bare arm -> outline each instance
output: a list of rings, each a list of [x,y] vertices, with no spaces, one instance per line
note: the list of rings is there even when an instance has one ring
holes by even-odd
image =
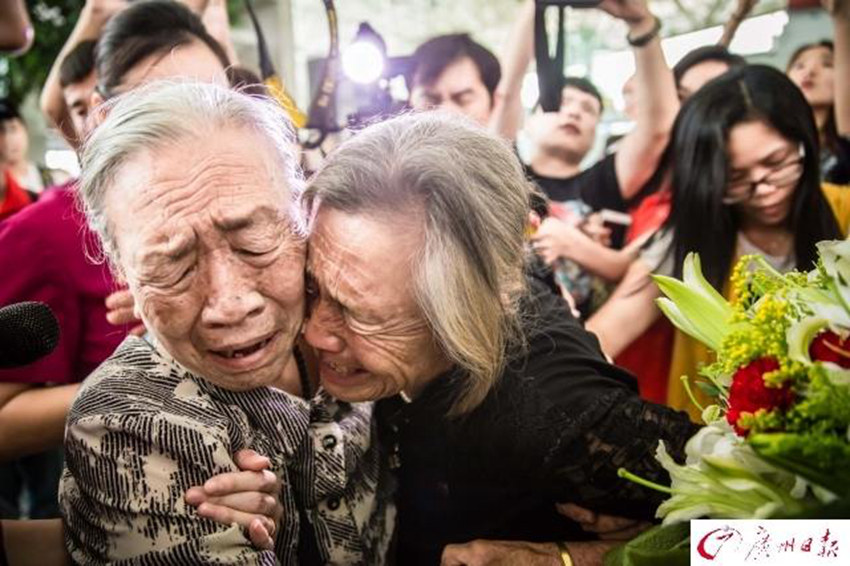
[[[19,521],[7,520],[2,521],[2,529],[8,563],[13,566],[63,566],[71,563],[70,558],[66,552],[63,537],[63,527],[61,519]]]
[[[835,95],[835,115],[837,131],[840,136],[850,136],[850,0],[824,0],[824,6],[831,12],[833,22],[835,55],[834,59]]]
[[[650,178],[657,166],[668,141],[674,120],[679,108],[679,102],[672,73],[666,62],[661,46],[660,36],[656,36],[645,45],[634,49],[636,70],[635,79],[637,118],[634,129],[622,140],[615,158],[616,173],[623,197],[628,199],[634,196]],[[637,38],[651,31],[655,23],[655,19],[649,10],[645,0],[605,0],[599,7],[625,21],[628,26],[630,37]]]
[[[63,437],[66,418],[79,384],[75,384],[52,387],[34,387],[28,384],[0,383],[0,462],[35,453],[61,445]]]
[[[78,148],[80,141],[71,121],[69,111],[65,103],[60,82],[59,70],[64,59],[70,51],[80,43],[87,40],[97,40],[103,27],[110,17],[127,5],[127,0],[88,0],[82,10],[75,26],[51,68],[40,97],[40,106],[48,121],[57,127],[65,139],[72,147]]]
[[[206,29],[223,47],[231,65],[238,65],[238,59],[236,51],[232,41],[229,18],[227,10],[227,2],[224,0],[209,0],[205,6],[199,6],[198,11],[202,16],[202,20]],[[188,6],[192,7],[192,2],[187,2]]]
[[[534,248],[549,266],[560,257],[574,261],[586,270],[611,282],[619,281],[625,274],[629,266],[637,255],[637,247],[630,247],[619,250],[612,249],[594,240],[585,234],[578,228],[558,219],[550,217],[544,220],[534,237]]]
[[[586,323],[587,330],[596,334],[604,352],[610,356],[615,357],[652,325],[661,313],[655,304],[655,299],[661,295],[657,287],[649,278],[650,270],[644,262],[639,259],[631,263],[622,281],[609,299]]]
[[[521,92],[522,83],[534,52],[534,27],[535,5],[534,0],[526,0],[510,34],[501,58],[502,77],[494,95],[494,103],[489,125],[492,131],[511,141],[515,141],[522,117]]]
[[[0,53],[21,51],[29,47],[32,40],[32,28],[26,8],[22,0],[0,0]]]

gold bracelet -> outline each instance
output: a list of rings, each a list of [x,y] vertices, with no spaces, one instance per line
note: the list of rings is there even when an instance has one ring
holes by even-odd
[[[571,556],[569,551],[565,543],[561,541],[556,542],[556,543],[560,556],[563,566],[575,566]]]

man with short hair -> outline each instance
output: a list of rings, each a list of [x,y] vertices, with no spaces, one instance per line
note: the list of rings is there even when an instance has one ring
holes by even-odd
[[[92,40],[84,40],[75,46],[62,61],[59,67],[59,80],[68,114],[74,133],[72,145],[77,148],[88,131],[87,122],[91,104],[91,96],[94,91],[96,83],[96,76],[94,71],[95,53],[96,42]]]
[[[583,316],[589,316],[596,301],[593,290],[603,287],[589,278],[588,273],[607,278],[617,260],[610,249],[590,239],[579,227],[590,212],[606,209],[624,212],[654,172],[666,145],[679,105],[672,74],[665,61],[659,37],[660,21],[650,11],[645,0],[603,0],[598,7],[628,25],[627,40],[633,48],[635,59],[634,91],[637,104],[635,127],[619,143],[616,151],[585,170],[580,167],[593,146],[597,127],[604,109],[603,100],[595,86],[586,79],[560,77],[561,104],[556,112],[537,111],[530,117],[526,129],[533,145],[531,158],[527,168],[529,176],[555,205],[549,208],[550,217],[543,221],[534,238],[534,247],[543,259],[555,268],[558,279],[575,300]],[[520,94],[527,68],[534,54],[534,25],[537,6],[533,0],[527,0],[515,26],[503,64],[504,76],[496,92],[497,104],[491,122],[492,128],[510,140],[516,139],[522,113]],[[620,247],[622,234],[614,234],[614,247]]]
[[[468,34],[452,34],[432,38],[417,48],[412,57],[412,63],[406,78],[410,95],[408,104],[415,109],[420,110],[439,107],[465,115],[483,125],[489,122],[494,103],[494,93],[502,75],[498,60],[488,49],[471,39]]]

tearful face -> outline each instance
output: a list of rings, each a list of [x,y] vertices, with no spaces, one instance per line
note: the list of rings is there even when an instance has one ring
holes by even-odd
[[[304,337],[316,351],[320,362],[321,385],[333,396],[346,401],[369,401],[391,396],[403,392],[414,397],[432,380],[450,367],[415,299],[414,291],[415,266],[424,241],[424,223],[420,214],[400,214],[392,219],[370,215],[348,214],[331,209],[321,209],[316,218],[310,238],[308,269],[309,275],[310,312]]]
[[[232,390],[246,390],[275,383],[282,375],[303,319],[305,243],[294,227],[289,189],[276,164],[280,158],[265,141],[252,132],[230,129],[199,139],[183,140],[151,152],[141,153],[121,168],[106,197],[106,214],[117,248],[118,260],[145,324],[164,349],[186,368],[216,385]]]

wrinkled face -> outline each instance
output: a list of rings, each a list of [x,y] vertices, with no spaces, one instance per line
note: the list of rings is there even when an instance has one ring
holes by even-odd
[[[224,130],[208,138],[188,140],[137,156],[121,169],[106,197],[106,215],[117,246],[119,264],[128,282],[143,321],[162,346],[184,367],[218,386],[235,391],[269,385],[281,377],[303,319],[305,243],[293,230],[287,186],[274,164],[280,159],[258,135],[241,130]]]
[[[751,198],[735,205],[744,217],[746,223],[762,226],[778,226],[788,219],[794,193],[802,172],[800,164],[799,145],[783,137],[778,131],[761,121],[754,121],[737,124],[729,132],[727,147],[730,168],[728,194],[737,185],[748,182],[757,184]],[[777,183],[759,182],[771,178],[783,179]]]
[[[441,108],[467,116],[485,126],[489,119],[492,107],[492,99],[486,87],[482,81],[479,70],[471,58],[464,57],[450,64],[431,85],[425,85],[417,84],[413,86],[410,98],[410,105],[417,110],[425,110],[433,108]]]
[[[15,166],[27,160],[29,139],[27,130],[23,122],[18,117],[0,122],[0,135],[3,139],[0,149],[3,152],[2,159],[8,166]]]
[[[802,90],[805,97],[813,108],[831,106],[834,102],[834,86],[833,51],[823,46],[816,46],[806,50],[800,54],[790,67],[787,74],[792,81]]]
[[[96,74],[93,72],[83,80],[77,83],[67,85],[63,90],[63,96],[70,115],[73,126],[78,138],[83,139],[89,134],[87,123],[89,113],[91,97],[96,85]]]
[[[592,148],[598,123],[601,115],[601,105],[594,96],[576,88],[568,86],[563,89],[561,105],[559,111],[550,113],[538,112],[533,116],[529,128],[531,136],[538,146],[545,151],[566,155],[570,161],[578,164]]]
[[[729,65],[725,62],[714,60],[706,60],[688,69],[682,76],[678,85],[678,94],[681,101],[686,100],[711,80],[723,74],[729,70]]]
[[[419,215],[401,215],[392,219],[371,215],[351,215],[331,209],[321,209],[316,217],[310,239],[308,268],[312,281],[308,284],[311,297],[310,315],[306,325],[305,338],[316,351],[320,361],[320,376],[323,387],[333,396],[346,401],[364,401],[388,397],[403,391],[411,396],[417,395],[425,385],[450,367],[414,299],[414,263],[423,243],[424,229]]]

